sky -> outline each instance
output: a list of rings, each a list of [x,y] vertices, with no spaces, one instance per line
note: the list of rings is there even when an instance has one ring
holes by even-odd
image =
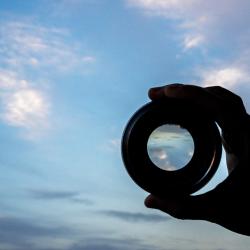
[[[179,126],[175,125],[164,124],[164,125],[157,127],[150,135],[148,139],[147,146],[148,155],[150,159],[155,165],[161,169],[169,171],[174,171],[182,168],[186,166],[191,159],[193,155],[194,151],[194,142],[190,133],[185,129]]]
[[[21,250],[25,249],[40,250],[126,250],[130,249],[143,250],[216,250],[249,249],[250,239],[211,223],[202,221],[178,220],[160,212],[145,208],[143,202],[147,194],[130,179],[123,165],[120,150],[120,142],[123,130],[128,120],[135,111],[149,101],[147,91],[151,87],[177,82],[204,86],[219,85],[229,89],[242,97],[248,112],[250,108],[250,55],[249,0],[239,0],[204,1],[198,0],[51,0],[0,0],[0,188],[0,250]],[[219,171],[207,188],[211,188],[226,177],[224,155]]]

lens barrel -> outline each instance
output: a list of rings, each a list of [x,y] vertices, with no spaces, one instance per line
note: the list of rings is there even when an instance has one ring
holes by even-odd
[[[217,170],[221,159],[222,146],[220,133],[212,115],[208,111],[203,109],[189,101],[172,98],[163,98],[165,99],[150,102],[138,110],[130,119],[124,131],[122,139],[122,155],[123,161],[128,173],[135,183],[148,192],[160,197],[168,196],[185,195],[191,194],[197,191],[207,184]],[[178,125],[182,128],[186,129],[192,136],[194,143],[194,153],[190,161],[182,168],[175,171],[168,171],[158,168],[150,159],[147,149],[148,138],[155,129],[165,124],[174,125]]]

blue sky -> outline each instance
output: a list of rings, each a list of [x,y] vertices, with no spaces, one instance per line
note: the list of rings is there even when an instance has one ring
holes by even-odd
[[[224,0],[220,1],[176,0],[54,0],[2,1],[0,5],[0,186],[0,249],[67,250],[123,250],[132,249],[145,250],[150,249],[187,250],[191,249],[214,250],[235,249],[244,250],[249,248],[249,238],[231,232],[210,223],[199,221],[179,221],[159,212],[146,209],[142,203],[147,194],[134,184],[125,171],[120,154],[120,140],[125,124],[135,110],[148,101],[147,94],[148,88],[174,82],[181,82],[207,86],[216,84],[226,87],[242,96],[248,110],[250,109],[249,30],[249,1]],[[225,165],[224,160],[212,186],[225,177]]]

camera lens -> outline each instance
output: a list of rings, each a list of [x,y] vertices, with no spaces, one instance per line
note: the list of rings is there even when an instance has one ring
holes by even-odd
[[[174,171],[178,170],[182,168],[190,162],[194,152],[194,143],[191,134],[185,129],[177,125],[163,124],[165,125],[160,126],[153,131],[149,137],[147,144],[148,155],[153,164],[159,168],[163,170],[170,171]]]
[[[140,108],[130,119],[124,131],[122,142],[122,155],[123,161],[128,173],[135,183],[145,190],[157,196],[176,195],[185,195],[194,193],[204,186],[212,177],[218,168],[221,156],[222,148],[220,134],[217,126],[212,115],[207,111],[189,101],[172,98],[166,98],[163,100],[153,101]]]

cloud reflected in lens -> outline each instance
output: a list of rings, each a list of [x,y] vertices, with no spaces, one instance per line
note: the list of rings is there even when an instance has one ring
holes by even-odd
[[[153,131],[149,138],[147,146],[148,153],[149,157],[154,164],[158,167],[164,170],[170,171],[174,171],[183,168],[191,159],[193,155],[194,149],[194,143],[192,137],[188,131],[184,129],[177,125],[170,125],[166,124],[159,127]]]

